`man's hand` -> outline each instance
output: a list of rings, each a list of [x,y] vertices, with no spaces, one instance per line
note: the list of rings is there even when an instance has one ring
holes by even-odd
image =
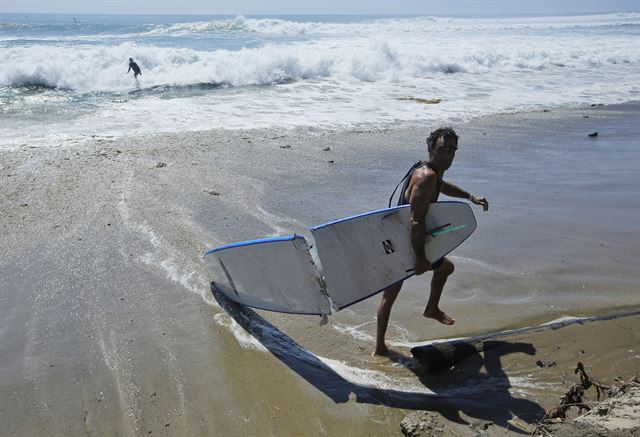
[[[469,198],[469,200],[474,204],[483,206],[483,210],[486,212],[489,208],[489,204],[486,198],[473,195],[472,194]]]
[[[432,267],[429,261],[426,258],[422,260],[416,260],[415,267],[415,273],[416,275],[420,275],[432,269]]]

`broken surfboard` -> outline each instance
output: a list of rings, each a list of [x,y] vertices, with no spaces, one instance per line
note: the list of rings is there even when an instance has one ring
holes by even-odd
[[[356,215],[310,228],[314,242],[311,247],[301,235],[275,237],[229,244],[205,252],[205,261],[213,275],[214,286],[231,300],[254,308],[285,313],[329,315],[332,307],[337,311],[361,301],[413,275],[414,257],[410,235],[410,207],[405,205]],[[426,222],[428,236],[425,246],[427,259],[435,261],[451,252],[470,236],[476,228],[476,220],[470,207],[466,202],[435,202],[430,206]]]

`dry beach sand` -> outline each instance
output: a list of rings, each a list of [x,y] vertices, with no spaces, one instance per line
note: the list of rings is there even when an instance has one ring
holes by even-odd
[[[478,230],[451,255],[457,269],[445,291],[441,306],[458,320],[452,328],[421,318],[428,280],[423,277],[408,281],[392,313],[388,342],[397,353],[393,359],[372,356],[377,296],[337,313],[321,328],[319,318],[255,312],[214,297],[202,253],[224,243],[295,232],[308,235],[307,227],[384,206],[393,188],[411,164],[425,155],[424,137],[437,125],[370,131],[326,131],[315,129],[187,132],[128,138],[94,137],[54,144],[28,143],[0,150],[0,411],[1,435],[146,435],[347,436],[400,435],[403,417],[422,410],[435,414],[443,435],[517,435],[556,404],[577,377],[572,371],[580,360],[591,376],[609,384],[617,377],[628,380],[640,371],[640,301],[639,297],[640,205],[640,103],[500,115],[453,125],[461,136],[459,153],[446,178],[491,201],[491,210],[485,214],[477,207]],[[592,317],[623,313],[627,316],[573,323],[558,329],[535,330],[492,339],[492,348],[440,373],[424,373],[410,357],[409,348],[434,339],[470,337],[549,322],[565,317]]]

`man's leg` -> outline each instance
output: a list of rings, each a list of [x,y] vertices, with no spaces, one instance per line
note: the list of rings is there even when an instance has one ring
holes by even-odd
[[[444,324],[451,325],[456,321],[438,308],[441,295],[445,284],[448,278],[454,272],[454,264],[445,257],[440,265],[433,271],[433,275],[431,283],[431,289],[429,299],[423,315],[428,318],[432,318],[439,321]]]
[[[388,355],[388,350],[385,341],[385,336],[392,307],[402,286],[402,282],[389,287],[383,291],[382,297],[377,312],[377,326],[376,345],[374,353],[376,355]]]

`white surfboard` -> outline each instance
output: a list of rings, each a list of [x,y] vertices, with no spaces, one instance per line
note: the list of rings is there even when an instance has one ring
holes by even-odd
[[[263,239],[230,244],[208,251],[205,255],[205,260],[213,274],[214,284],[219,291],[234,301],[254,308],[287,313],[329,315],[332,307],[339,310],[365,299],[414,274],[414,258],[410,234],[410,207],[407,205],[370,212],[310,228],[315,241],[316,263],[304,238],[298,235]],[[425,248],[427,258],[433,263],[459,246],[476,228],[475,216],[468,204],[460,202],[437,202],[430,206],[426,222],[428,236]]]
[[[315,242],[315,248],[322,265],[322,272],[328,293],[335,309],[339,310],[367,298],[400,281],[406,279],[414,274],[415,259],[410,236],[410,207],[405,205],[398,207],[385,209],[343,219],[317,226],[311,229]],[[427,259],[433,263],[440,259],[453,250],[469,237],[476,227],[476,220],[469,205],[462,202],[438,202],[431,204],[426,220],[426,226],[428,235],[425,250]]]
[[[287,313],[327,315],[331,313],[330,303],[324,293],[318,270],[309,252],[309,248],[304,237],[297,235],[278,237],[235,243],[216,248],[205,253],[205,261],[213,275],[215,287],[233,301],[255,308]]]

